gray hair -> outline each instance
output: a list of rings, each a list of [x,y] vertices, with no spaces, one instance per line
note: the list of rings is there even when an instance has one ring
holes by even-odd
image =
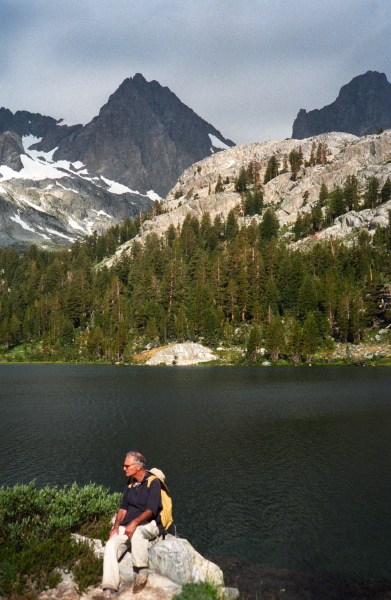
[[[132,457],[134,461],[135,464],[138,465],[144,470],[146,466],[146,460],[144,456],[140,453],[136,451],[131,451],[127,452],[126,457]]]

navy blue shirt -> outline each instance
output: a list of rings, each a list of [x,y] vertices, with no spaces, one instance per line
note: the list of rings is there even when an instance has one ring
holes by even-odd
[[[129,489],[128,484],[125,488],[119,508],[127,511],[121,525],[126,526],[146,510],[152,510],[152,515],[149,519],[139,524],[143,524],[155,520],[158,527],[161,528],[161,523],[160,512],[162,508],[161,497],[161,487],[158,479],[154,479],[148,488],[147,481],[151,474],[147,472],[142,482],[133,481],[133,484]]]

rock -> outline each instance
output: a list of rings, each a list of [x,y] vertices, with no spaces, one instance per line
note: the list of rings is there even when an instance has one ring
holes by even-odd
[[[0,135],[0,165],[4,165],[17,172],[23,168],[23,164],[21,160],[20,155],[24,153],[22,142],[20,137],[15,133],[8,131]]]
[[[236,588],[229,587],[225,587],[221,589],[226,599],[233,600],[239,597],[240,593],[238,589]]]
[[[149,569],[162,575],[177,583],[182,585],[186,583],[208,581],[218,586],[222,586],[224,584],[222,571],[218,566],[202,557],[190,544],[187,540],[175,537],[171,535],[167,535],[165,540],[159,540],[150,545],[149,554]]]
[[[146,365],[157,365],[161,364],[172,365],[178,365],[183,366],[206,362],[217,359],[218,357],[210,351],[210,349],[200,344],[189,342],[177,344],[161,350],[155,353],[152,357],[147,360]]]
[[[269,361],[264,361],[263,363],[262,361],[262,366],[270,366],[273,364]]]
[[[99,557],[104,555],[104,547],[100,539],[93,539],[82,536],[78,534],[72,534],[71,537],[72,538],[79,542],[88,543],[93,550],[95,555],[95,556]]]
[[[132,583],[128,583],[121,587],[116,597],[121,600],[134,600],[136,596],[137,600],[170,600],[175,595],[181,592],[181,585],[175,583],[167,578],[155,573],[149,573],[148,581],[144,589],[135,596],[133,593],[132,587]],[[93,600],[94,596],[90,598]]]
[[[223,573],[217,565],[201,556],[191,545],[187,540],[167,534],[165,540],[159,539],[149,543],[149,573],[148,582],[144,590],[136,595],[139,600],[170,600],[175,594],[180,593],[182,585],[186,583],[199,583],[208,581],[221,589],[221,596],[234,599],[240,594],[236,588],[224,588],[224,582]],[[132,585],[134,577],[131,553],[127,551],[119,561],[121,588],[116,598],[124,599],[133,598]],[[63,575],[63,580],[56,589],[43,592],[39,597],[40,600],[53,600],[64,597],[70,600],[74,600],[78,598],[75,585],[71,575]],[[96,556],[101,556],[104,551],[100,540],[94,540],[75,534],[71,536],[78,541],[90,543]],[[89,589],[87,593],[82,595],[83,600],[97,600],[105,597],[101,588]]]

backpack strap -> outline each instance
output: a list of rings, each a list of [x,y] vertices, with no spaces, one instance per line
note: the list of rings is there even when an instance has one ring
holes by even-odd
[[[153,480],[158,479],[159,483],[160,481],[161,488],[165,490],[168,495],[169,493],[169,492],[168,488],[163,481],[156,476],[152,474],[151,474],[149,478],[147,480],[147,485],[149,488]]]

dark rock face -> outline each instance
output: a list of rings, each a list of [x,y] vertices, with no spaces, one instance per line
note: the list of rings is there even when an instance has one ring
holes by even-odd
[[[0,164],[8,167],[17,172],[21,170],[23,166],[20,156],[24,151],[21,139],[17,134],[9,131],[8,131],[0,135]]]
[[[163,196],[169,191],[185,168],[213,153],[211,141],[208,134],[212,134],[228,146],[234,146],[233,142],[227,140],[212,126],[198,116],[178,99],[167,87],[162,87],[157,81],[147,82],[140,73],[133,77],[125,80],[102,108],[98,116],[84,127],[75,131],[61,141],[54,158],[75,161],[81,160],[91,172],[102,174],[131,188],[144,193],[152,189]]]
[[[369,71],[356,77],[349,83],[342,87],[336,100],[331,104],[321,109],[316,109],[308,112],[304,109],[300,110],[293,124],[292,139],[302,139],[323,133],[336,131],[349,133],[359,136],[376,133],[377,129],[391,129],[391,84],[387,81],[386,74],[373,71]]]

